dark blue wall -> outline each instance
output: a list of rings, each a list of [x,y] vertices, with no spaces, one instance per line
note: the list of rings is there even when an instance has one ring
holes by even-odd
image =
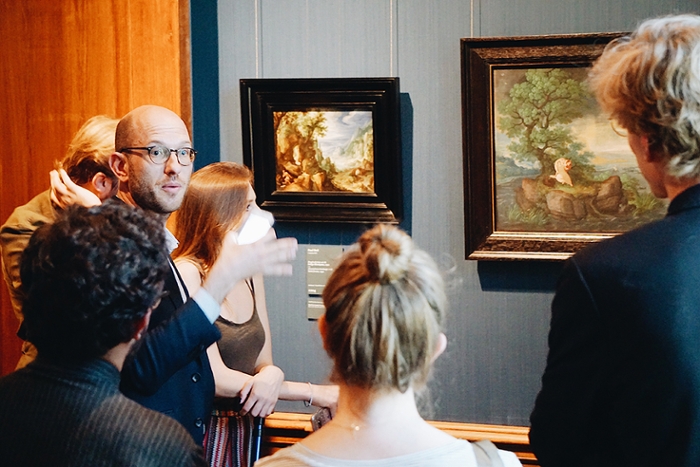
[[[220,159],[219,98],[219,88],[217,0],[192,0],[190,16],[191,27],[192,95],[193,105],[193,144],[199,153],[195,162],[195,170]]]

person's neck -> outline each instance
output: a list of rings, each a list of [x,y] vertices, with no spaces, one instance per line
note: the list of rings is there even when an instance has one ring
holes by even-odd
[[[101,358],[111,363],[120,371],[122,370],[123,364],[132,346],[134,341],[132,341],[121,343],[114,347],[108,350]]]
[[[395,389],[380,391],[343,385],[341,383],[339,390],[338,408],[333,420],[336,425],[356,431],[377,429],[384,430],[389,424],[401,426],[409,422],[414,422],[421,419],[417,409],[413,390],[409,388],[404,394]]]
[[[120,187],[116,195],[117,198],[124,202],[124,203],[133,207],[138,207],[131,194],[129,191],[125,190],[120,186]]]
[[[122,201],[126,204],[133,207],[141,207],[135,201],[129,191],[121,189],[121,185],[120,188],[116,195],[116,197]],[[162,218],[163,223],[164,227],[169,217],[169,214],[164,214],[156,213],[152,211],[148,211]]]
[[[700,179],[680,179],[669,177],[668,176],[664,183],[668,200],[671,201],[677,196],[684,191],[693,186],[700,184]]]
[[[331,420],[321,429],[301,441],[302,445],[311,450],[325,456],[342,459],[359,460],[382,459],[405,455],[444,445],[454,441],[452,437],[433,427],[422,419],[418,412],[412,389],[402,393],[397,390],[389,390],[378,392],[354,387],[349,388],[341,384],[337,411]]]

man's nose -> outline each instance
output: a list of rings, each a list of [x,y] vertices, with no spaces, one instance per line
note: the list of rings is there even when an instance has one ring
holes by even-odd
[[[164,170],[166,174],[179,174],[183,167],[178,160],[177,153],[176,151],[171,149],[168,159],[166,160]]]

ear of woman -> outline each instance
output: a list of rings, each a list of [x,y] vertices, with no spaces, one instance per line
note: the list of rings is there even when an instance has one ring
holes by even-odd
[[[325,317],[325,314],[318,319],[318,328],[322,339],[324,350],[328,350],[326,342],[327,339],[328,327]]]
[[[441,332],[438,337],[436,345],[435,350],[431,359],[431,364],[445,351],[447,343],[447,339],[445,334]]]

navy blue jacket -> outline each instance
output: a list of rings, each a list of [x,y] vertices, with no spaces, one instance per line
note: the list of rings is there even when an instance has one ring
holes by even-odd
[[[167,294],[152,314],[148,330],[136,345],[123,366],[120,388],[125,395],[149,408],[163,413],[179,421],[190,433],[197,443],[202,444],[207,421],[211,412],[215,390],[213,376],[205,350],[222,336],[220,332],[208,319],[198,305],[190,298],[184,304],[172,270],[166,277],[164,289]]]
[[[547,365],[531,419],[530,441],[542,467],[612,466],[619,467],[671,466],[678,467],[700,466],[700,186],[694,186],[677,196],[670,205],[665,218],[581,251],[566,263],[553,301]]]

